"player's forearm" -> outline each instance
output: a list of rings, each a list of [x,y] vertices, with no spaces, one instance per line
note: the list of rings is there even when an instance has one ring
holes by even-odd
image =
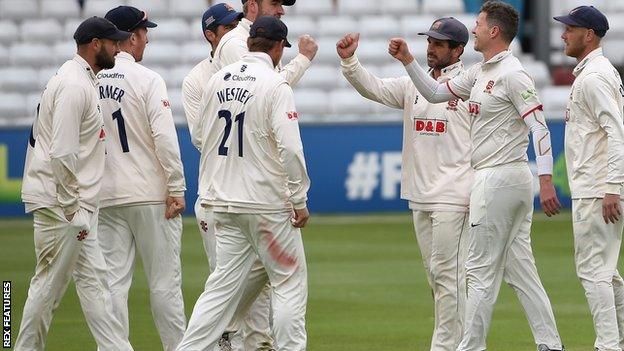
[[[421,95],[428,101],[432,103],[438,103],[448,101],[454,99],[455,97],[445,84],[440,84],[434,79],[420,66],[416,60],[413,60],[410,64],[406,65],[405,68],[412,81]]]
[[[535,110],[524,118],[524,122],[529,128],[532,134],[532,138],[538,171],[538,175],[552,175],[553,171],[553,161],[550,134],[546,124],[545,119],[541,110]]]
[[[613,133],[608,135],[608,156],[607,179],[607,188],[606,192],[610,194],[620,194],[624,183],[624,137],[618,133]],[[617,126],[618,129],[623,126]]]
[[[404,87],[401,91],[390,91],[393,89],[386,84],[385,85],[383,80],[368,72],[361,64],[355,54],[349,58],[341,60],[341,70],[345,78],[358,92],[362,96],[368,99],[385,105],[391,107],[400,109],[403,108],[403,99],[394,98],[397,95],[405,95]],[[396,87],[400,89],[401,87]]]
[[[186,186],[177,137],[174,130],[169,131],[164,131],[154,134],[154,140],[156,155],[164,171],[166,177],[169,196],[175,197],[179,197],[183,196],[186,189]]]
[[[69,154],[59,157],[52,157],[50,161],[53,175],[55,179],[56,186],[57,200],[64,213],[68,215],[75,213],[79,207],[79,189],[76,175],[77,163],[77,156],[74,154]]]
[[[286,65],[281,68],[279,72],[290,85],[291,86],[295,86],[303,76],[310,66],[311,62],[304,54],[299,54],[294,58]]]
[[[290,200],[295,209],[302,209],[306,207],[307,195],[310,185],[310,181],[306,170],[304,154],[302,149],[297,151],[293,150],[286,150],[282,149],[281,156],[282,163],[286,172],[290,194]]]

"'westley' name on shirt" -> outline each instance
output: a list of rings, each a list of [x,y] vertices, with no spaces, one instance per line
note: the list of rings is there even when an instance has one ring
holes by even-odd
[[[221,104],[228,101],[238,101],[244,104],[246,104],[253,96],[249,91],[243,88],[235,87],[233,88],[226,88],[217,92],[217,96]]]

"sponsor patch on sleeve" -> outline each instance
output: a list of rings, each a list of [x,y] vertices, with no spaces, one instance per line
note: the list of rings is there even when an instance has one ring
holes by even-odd
[[[521,92],[521,96],[522,98],[525,102],[531,98],[533,97],[537,97],[537,92],[535,88],[530,88],[526,90]]]
[[[298,113],[295,111],[289,111],[291,112],[287,112],[287,116],[289,120],[298,120]]]

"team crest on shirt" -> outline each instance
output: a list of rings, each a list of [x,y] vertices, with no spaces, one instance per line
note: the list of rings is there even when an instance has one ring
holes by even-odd
[[[469,105],[468,107],[470,116],[474,118],[474,117],[478,117],[480,115],[481,107],[481,102],[469,101]]]
[[[492,89],[494,86],[495,85],[495,81],[494,80],[490,80],[487,84],[484,90],[485,93],[492,94]]]
[[[437,118],[431,119],[423,117],[414,117],[414,130],[421,135],[428,135],[437,136],[446,133],[448,128],[448,120],[442,118],[438,119]]]
[[[171,108],[171,104],[170,104],[169,100],[163,99],[161,100],[164,108],[168,108],[169,109]]]
[[[457,111],[458,107],[458,99],[453,99],[448,101],[446,109],[452,111]]]
[[[104,139],[105,141],[106,134],[104,128],[102,127],[100,131],[99,138],[99,139],[103,141]]]
[[[419,99],[419,95],[416,95],[414,101],[414,105],[416,105],[417,104]]]
[[[298,120],[298,113],[295,111],[289,111],[288,113],[287,111],[287,116],[289,120]]]

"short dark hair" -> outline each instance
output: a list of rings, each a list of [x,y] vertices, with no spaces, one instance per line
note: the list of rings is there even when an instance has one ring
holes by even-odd
[[[465,44],[463,43],[451,40],[449,40],[448,43],[450,49],[454,49],[460,46],[465,46]]]
[[[516,9],[509,4],[499,1],[493,0],[489,0],[482,5],[480,11],[486,14],[487,21],[489,26],[498,26],[500,29],[502,38],[509,43],[514,39],[518,32],[519,15]]]
[[[250,52],[261,52],[268,53],[272,48],[280,42],[278,41],[269,39],[261,37],[257,37],[253,38],[249,37],[247,41],[248,48]]]

